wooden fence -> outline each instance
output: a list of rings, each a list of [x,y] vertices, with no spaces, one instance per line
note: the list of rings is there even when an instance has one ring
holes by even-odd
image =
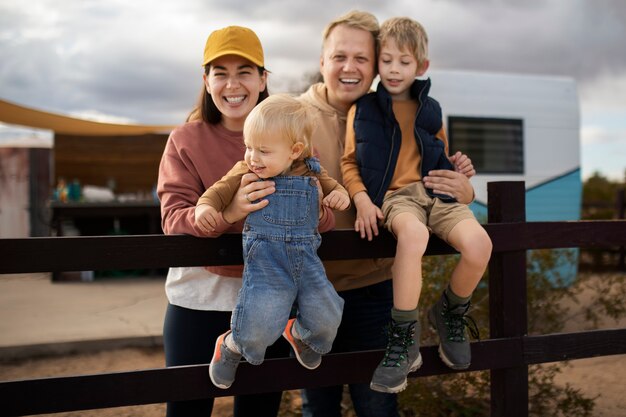
[[[525,191],[523,182],[499,182],[488,184],[489,208],[488,223],[485,227],[494,244],[489,270],[490,339],[472,343],[472,366],[466,371],[491,370],[491,416],[506,417],[528,416],[528,365],[626,353],[626,328],[562,334],[527,335],[526,250],[547,248],[620,246],[626,244],[626,221],[525,222]],[[381,350],[326,355],[322,364],[316,371],[305,370],[292,358],[268,360],[258,368],[245,363],[240,366],[237,380],[229,390],[222,390],[213,386],[208,378],[207,364],[102,374],[0,382],[0,416],[14,416],[157,403],[241,394],[286,390],[346,383],[368,382],[381,356]],[[217,239],[203,239],[186,236],[146,236],[67,237],[16,239],[0,239],[0,274],[78,270],[160,268],[176,266],[241,264],[241,235],[223,236]],[[328,260],[395,256],[395,240],[387,233],[371,242],[363,241],[352,231],[333,231],[325,234],[319,252],[321,258]],[[421,347],[425,365],[411,377],[420,377],[453,372],[438,360],[436,346]],[[428,245],[427,255],[449,254],[455,251],[434,237]]]

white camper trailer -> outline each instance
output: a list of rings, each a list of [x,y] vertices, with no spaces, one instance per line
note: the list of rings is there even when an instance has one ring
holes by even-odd
[[[471,206],[480,221],[486,220],[487,182],[496,181],[525,181],[526,191],[526,216],[528,221],[580,220],[582,189],[580,166],[580,140],[579,103],[575,82],[572,78],[458,71],[433,71],[428,73],[432,81],[431,96],[440,102],[452,152],[460,150],[471,158],[478,174],[472,180],[476,193],[476,200]]]

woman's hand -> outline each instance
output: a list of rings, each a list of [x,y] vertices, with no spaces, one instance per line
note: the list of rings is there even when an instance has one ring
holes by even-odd
[[[463,174],[449,170],[431,170],[423,180],[424,186],[427,188],[433,189],[434,193],[447,195],[455,198],[459,203],[468,204],[472,202],[474,198],[474,190],[468,178]]]
[[[374,204],[369,197],[366,192],[362,191],[354,195],[353,199],[357,212],[355,224],[355,231],[359,233],[361,238],[367,238],[370,242],[374,236],[378,236],[378,222],[383,219],[383,214],[379,207]]]
[[[275,183],[272,181],[258,181],[259,177],[255,174],[251,173],[246,173],[242,178],[240,186],[229,206],[225,209],[222,215],[225,221],[232,224],[244,218],[250,213],[264,208],[269,202],[265,197],[275,192]]]
[[[350,199],[348,195],[337,190],[333,190],[322,200],[322,204],[332,209],[341,211],[345,210],[349,207],[350,203]]]
[[[450,161],[454,164],[455,171],[464,175],[469,178],[477,174],[473,166],[471,159],[461,152],[457,151],[455,154],[450,157]]]

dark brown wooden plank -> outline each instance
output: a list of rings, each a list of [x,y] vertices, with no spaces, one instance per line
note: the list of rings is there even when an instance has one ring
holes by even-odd
[[[521,337],[527,333],[526,256],[525,249],[508,252],[493,252],[489,265],[489,282],[490,338]],[[528,416],[528,366],[523,365],[504,369],[491,369],[491,417],[517,417]],[[515,222],[525,222],[525,190],[523,182],[488,183],[488,223]],[[507,240],[517,240],[517,236],[509,234]]]
[[[320,368],[314,371],[305,370],[293,359],[267,360],[261,367],[241,364],[237,380],[229,390],[219,390],[210,383],[207,374],[207,365],[199,365],[103,374],[0,382],[0,407],[3,415],[12,416],[165,402],[169,400],[180,400],[311,387],[341,383],[368,382],[383,351],[369,351],[349,354],[326,355]],[[616,354],[626,354],[626,328],[579,333],[533,336],[482,341],[472,343],[473,364],[468,371],[511,368],[526,364],[532,364]],[[439,359],[435,345],[421,348],[424,359],[424,367],[409,376],[420,377],[454,372],[443,365]]]
[[[530,336],[523,338],[525,362],[529,364],[543,363],[621,354],[626,354],[626,329],[609,329],[607,330],[597,330],[579,333],[573,333],[546,335]]]
[[[230,265],[242,263],[241,234],[229,234],[216,238],[199,238],[183,235],[168,236],[158,235],[61,237],[16,239],[0,239],[0,251],[3,255],[3,260],[0,264],[0,274],[13,273],[148,268],[162,268],[174,266]],[[389,233],[382,233],[380,237],[372,242],[360,239],[356,233],[351,231],[334,231],[323,235],[323,242],[319,252],[321,258],[327,260],[381,257],[392,257],[395,253],[395,242]],[[429,245],[429,254],[453,253],[452,249],[434,236]]]
[[[521,222],[494,224],[490,221],[485,227],[494,244],[494,252],[514,251],[527,249],[558,248],[569,248],[573,247],[586,248],[603,248],[624,245],[626,240],[626,220],[604,220],[602,221],[572,221],[550,222]]]
[[[24,239],[0,239],[0,253],[4,254],[0,267],[0,274],[10,273],[149,268],[163,268],[171,266],[215,265],[238,264],[242,262],[240,234],[232,234],[215,239],[186,236],[162,236],[152,235],[30,238]],[[616,221],[510,223],[484,225],[494,244],[494,253],[544,248],[575,247],[612,247],[626,244],[626,220]],[[395,243],[392,236],[386,232],[371,242],[364,241],[351,231],[333,231],[324,234],[319,253],[323,260],[354,259],[377,257],[392,257],[395,253]],[[429,243],[427,255],[454,253],[453,249],[433,236]]]
[[[321,367],[312,372],[304,368],[294,359],[280,359],[268,360],[261,366],[254,366],[244,363],[239,367],[236,381],[230,389],[222,390],[213,386],[208,379],[207,364],[104,374],[37,379],[20,381],[0,382],[0,415],[12,416],[135,405],[254,393],[268,392],[347,383],[361,383],[368,382],[383,353],[382,349],[377,351],[325,355]],[[472,344],[473,363],[469,371],[517,366],[522,364],[522,339],[516,338],[476,342]],[[410,377],[421,377],[454,372],[445,366],[439,358],[436,345],[421,348],[425,365]]]

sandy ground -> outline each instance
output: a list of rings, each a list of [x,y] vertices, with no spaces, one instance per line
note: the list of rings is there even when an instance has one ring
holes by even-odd
[[[96,353],[24,359],[0,362],[0,381],[39,377],[88,374],[138,369],[158,368],[164,365],[163,353],[161,347],[148,347],[146,348],[127,348]],[[557,378],[559,384],[569,384],[589,397],[597,397],[593,415],[600,417],[620,417],[626,415],[626,372],[626,355],[620,355],[571,361]],[[127,416],[155,416],[164,415],[165,406],[161,404],[65,413],[50,414],[50,416],[122,417]],[[217,398],[213,417],[223,417],[232,415],[232,398]],[[601,322],[597,328],[626,327],[626,318],[618,321],[608,319]],[[297,393],[292,392],[284,397],[285,407],[293,408],[292,402],[297,402]],[[589,328],[588,324],[580,327],[573,322],[568,324],[566,331],[575,331],[581,328]]]

